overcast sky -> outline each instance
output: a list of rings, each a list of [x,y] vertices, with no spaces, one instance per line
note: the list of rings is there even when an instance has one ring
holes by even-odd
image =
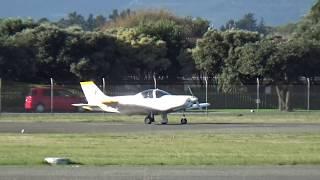
[[[206,18],[211,21],[213,25],[220,26],[230,19],[237,19],[246,13],[251,12],[255,14],[257,19],[263,18],[268,25],[279,25],[297,21],[304,15],[306,14],[315,1],[316,0],[0,0],[0,18],[11,17],[29,17],[37,19],[44,17],[48,18],[52,20],[56,20],[66,16],[70,12],[76,11],[86,17],[90,13],[97,15],[101,14],[107,16],[111,13],[113,9],[120,9],[120,10],[128,8],[134,9],[145,8],[164,8],[173,11],[179,15],[185,16],[200,17]]]

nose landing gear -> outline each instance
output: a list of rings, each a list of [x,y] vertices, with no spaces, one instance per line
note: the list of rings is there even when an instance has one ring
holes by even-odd
[[[155,122],[154,114],[153,113],[149,113],[151,114],[148,114],[148,116],[146,116],[144,120],[145,124],[150,124],[154,122]]]
[[[181,119],[181,123],[182,125],[187,124],[187,117],[186,119],[185,114],[183,114],[183,117]]]

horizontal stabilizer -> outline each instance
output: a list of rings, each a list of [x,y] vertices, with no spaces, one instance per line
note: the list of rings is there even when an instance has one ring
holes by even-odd
[[[82,107],[84,109],[92,111],[102,111],[115,113],[119,113],[119,111],[115,108],[102,104],[71,104],[74,106],[78,107]]]
[[[116,100],[109,99],[107,100],[102,101],[103,104],[110,105],[118,104],[118,101]]]

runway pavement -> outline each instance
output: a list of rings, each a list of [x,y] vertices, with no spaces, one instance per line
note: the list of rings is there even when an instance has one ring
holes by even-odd
[[[287,133],[294,132],[292,133],[316,132],[320,132],[320,124],[305,124],[297,123],[299,124],[290,123],[292,124],[284,123],[198,123],[183,125],[178,124],[160,125],[130,124],[119,124],[103,122],[0,122],[0,133],[20,133],[23,128],[24,133],[125,133],[148,132],[168,132],[191,131],[197,132],[230,133]]]
[[[181,167],[177,166],[167,167],[107,167],[83,167],[53,166],[51,167],[0,167],[0,179],[3,180],[89,180],[103,180],[101,179],[116,180],[191,180],[197,179],[198,180],[210,180],[214,179],[225,180],[237,180],[241,179],[252,180],[320,180],[320,168],[317,166],[247,166],[215,167]]]

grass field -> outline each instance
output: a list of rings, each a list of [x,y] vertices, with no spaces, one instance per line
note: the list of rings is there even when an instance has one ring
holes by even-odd
[[[286,165],[309,164],[320,164],[320,134],[226,134],[190,133],[159,133],[155,134],[98,134],[94,135],[84,134],[76,134],[68,135],[62,134],[50,135],[46,134],[36,135],[26,135],[0,134],[0,165],[41,165],[44,158],[53,156],[66,157],[77,163],[85,165]]]
[[[191,123],[258,123],[320,123],[320,111],[312,111],[280,112],[276,110],[261,110],[258,112],[251,113],[249,110],[218,110],[212,111],[207,115],[205,113],[191,114],[187,114],[188,121]],[[47,114],[33,114],[29,113],[21,114],[10,114],[7,113],[0,115],[0,121],[15,121],[38,122],[50,122],[54,121],[71,122],[104,122],[127,123],[143,123],[145,116],[140,115],[131,116],[116,114],[104,113],[81,113],[67,114],[63,113]],[[169,123],[180,123],[181,114],[169,114]],[[156,116],[156,120],[159,120],[160,116]]]

